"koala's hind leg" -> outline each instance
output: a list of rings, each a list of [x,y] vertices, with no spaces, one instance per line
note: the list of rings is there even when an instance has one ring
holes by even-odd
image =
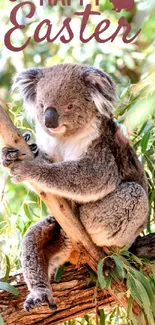
[[[124,182],[119,185],[115,191],[109,194],[102,199],[96,202],[86,204],[80,207],[80,218],[87,231],[97,246],[113,246],[122,247],[126,245],[130,247],[140,232],[145,226],[147,222],[148,212],[149,211],[147,194],[144,190],[139,184],[132,182]]]
[[[69,258],[71,247],[70,241],[66,236],[56,221],[53,217],[48,217],[31,226],[26,233],[23,240],[22,251],[22,262],[23,272],[24,278],[28,286],[30,293],[27,297],[23,307],[28,311],[32,308],[44,302],[48,303],[48,304],[51,309],[55,309],[56,305],[54,301],[50,284],[50,277],[57,267],[65,263]]]

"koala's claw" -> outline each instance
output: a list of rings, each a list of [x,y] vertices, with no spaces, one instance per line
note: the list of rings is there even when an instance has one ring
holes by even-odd
[[[38,154],[39,150],[37,144],[33,143],[31,144],[29,144],[29,146],[34,155],[35,158]],[[23,134],[23,136],[26,142],[30,142],[28,141],[30,140],[32,136],[30,132],[25,132],[27,133]]]
[[[26,300],[24,304],[24,310],[29,312],[34,306],[34,300],[31,298],[30,298]]]
[[[24,309],[27,311],[29,311],[34,308],[37,307],[41,306],[42,303],[47,303],[50,309],[52,310],[56,310],[57,308],[57,307],[54,301],[51,293],[49,289],[40,290],[36,289],[38,290],[35,290],[28,295],[26,300],[24,304]]]
[[[23,136],[26,142],[28,142],[31,138],[31,133],[29,132],[27,132],[23,134]]]
[[[56,310],[57,309],[57,305],[55,303],[53,299],[51,300],[50,301],[47,294],[44,294],[42,297],[42,302],[46,302],[51,310]]]
[[[38,148],[37,144],[34,143],[30,145],[29,146],[34,155],[37,155],[38,153]]]
[[[2,150],[2,155],[1,153],[2,159],[2,165],[5,167],[9,167],[14,161],[18,160],[18,158],[25,155],[26,154],[22,154],[18,149],[16,149],[9,147],[3,147]]]

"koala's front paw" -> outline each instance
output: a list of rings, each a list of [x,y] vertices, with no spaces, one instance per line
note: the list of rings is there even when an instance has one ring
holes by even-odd
[[[16,183],[22,182],[29,179],[29,172],[31,168],[30,164],[29,166],[29,161],[20,160],[21,157],[26,155],[24,154],[23,154],[18,150],[13,148],[7,147],[3,147],[1,153],[1,162],[4,167],[7,167],[9,172],[10,176],[13,176],[13,182]]]
[[[9,167],[11,166],[13,162],[17,161],[20,157],[25,155],[26,154],[22,154],[18,149],[16,149],[9,147],[5,146],[7,147],[3,147],[1,151],[1,161],[3,166],[5,167]]]
[[[27,311],[29,311],[34,308],[39,306],[43,303],[47,303],[50,309],[52,310],[56,310],[57,308],[56,304],[55,303],[51,292],[50,289],[46,288],[38,288],[35,290],[33,289],[29,295],[28,295],[24,304],[24,309]]]

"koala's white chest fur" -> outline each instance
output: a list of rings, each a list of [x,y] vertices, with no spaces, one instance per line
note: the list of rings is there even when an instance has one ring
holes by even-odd
[[[85,132],[81,135],[74,137],[70,139],[62,140],[58,138],[50,136],[44,131],[40,125],[36,126],[37,143],[38,147],[44,152],[55,162],[67,161],[71,161],[79,159],[83,154],[87,152],[87,148],[91,143],[97,136],[98,135],[95,127],[92,128],[89,133]]]

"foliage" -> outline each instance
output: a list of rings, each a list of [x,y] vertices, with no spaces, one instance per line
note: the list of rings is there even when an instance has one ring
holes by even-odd
[[[98,278],[101,289],[109,288],[112,278],[116,281],[125,280],[127,288],[126,292],[121,294],[125,295],[129,299],[128,308],[128,315],[127,313],[128,322],[134,325],[139,324],[139,323],[132,311],[132,300],[134,299],[144,312],[144,314],[149,325],[154,325],[155,309],[155,277],[154,273],[155,269],[155,264],[146,259],[139,258],[133,254],[128,251],[122,249],[120,252],[111,252],[109,256],[104,257],[98,264]],[[115,263],[115,268],[108,273],[108,275],[103,275],[103,269],[105,260],[110,257]]]
[[[14,287],[8,283],[4,282],[5,281],[0,281],[0,290],[4,290],[9,292],[15,295],[18,295],[18,290]]]
[[[118,36],[116,42],[100,44],[95,41],[85,44],[79,43],[78,34],[70,44],[63,44],[58,41],[52,44],[44,43],[35,45],[34,40],[23,52],[15,53],[7,50],[3,45],[3,32],[0,36],[0,98],[6,101],[10,108],[9,113],[15,124],[20,128],[23,133],[27,130],[34,130],[33,123],[25,119],[24,108],[22,114],[18,94],[10,94],[11,80],[15,72],[33,66],[49,66],[57,63],[68,62],[75,62],[91,64],[101,68],[112,75],[117,85],[118,97],[118,103],[115,110],[115,117],[122,126],[123,130],[128,134],[144,166],[148,182],[149,189],[150,215],[147,227],[144,232],[147,233],[155,231],[155,191],[154,187],[155,171],[154,167],[155,163],[155,93],[154,52],[154,30],[155,8],[154,1],[137,0],[134,12],[129,13],[123,12],[127,19],[132,25],[135,30],[142,24],[142,31],[135,43],[126,45],[121,42],[121,35]],[[21,184],[14,186],[5,170],[0,168],[0,247],[1,255],[0,260],[2,281],[7,282],[9,272],[21,267],[20,261],[22,236],[30,225],[46,215],[46,208],[37,195]],[[133,255],[124,257],[123,252],[112,256],[117,264],[114,276],[126,278],[128,288],[127,293],[129,297],[136,299],[141,304],[147,302],[146,316],[151,321],[154,314],[153,295],[155,291],[154,268],[153,264],[146,265],[149,270],[149,279],[143,274],[144,262],[140,260],[132,260]],[[72,16],[75,11],[79,10],[77,1],[72,1],[72,7],[63,7],[59,5],[51,8],[38,7],[34,20],[25,32],[24,37],[32,35],[36,21],[51,17],[59,27],[64,16]],[[123,310],[117,307],[111,312],[100,312],[100,324],[128,324]],[[9,1],[0,2],[0,27],[2,32],[11,27],[8,13],[14,4]],[[103,0],[100,9],[105,17],[110,18],[114,27],[116,27],[119,15],[111,10],[112,6],[109,0]],[[94,317],[86,317],[81,320],[68,321],[65,325],[82,324],[96,324]],[[102,288],[110,282],[110,278],[100,278]],[[91,18],[88,25],[88,31],[93,30],[95,23]],[[73,22],[75,33],[79,19],[74,17]],[[19,34],[19,43],[22,42],[23,35]],[[62,270],[55,276],[59,280]],[[99,266],[99,273],[102,268],[102,260]],[[131,314],[131,304],[127,312]],[[132,268],[136,262],[137,269]],[[0,325],[3,322],[0,317]],[[39,1],[34,0],[35,4]]]

